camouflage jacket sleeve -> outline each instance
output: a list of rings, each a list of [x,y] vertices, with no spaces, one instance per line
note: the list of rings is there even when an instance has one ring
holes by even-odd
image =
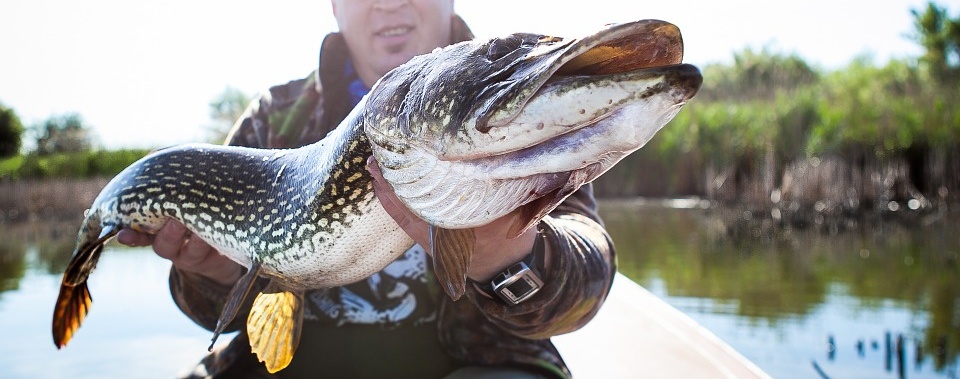
[[[441,343],[455,359],[481,365],[520,365],[537,367],[551,377],[570,378],[571,374],[549,338],[578,329],[592,319],[604,301],[610,289],[616,268],[613,245],[596,212],[596,206],[592,193],[592,186],[588,184],[567,199],[537,226],[551,256],[551,263],[543,275],[544,287],[530,299],[514,307],[485,296],[476,287],[468,285],[466,295],[469,300],[451,301],[445,296],[440,303],[439,336]]]
[[[306,145],[320,140],[330,130],[319,127],[324,116],[323,107],[317,106],[321,102],[322,92],[316,78],[316,72],[306,78],[289,82],[283,85],[275,86],[252,101],[241,117],[235,124],[225,140],[226,144],[231,145],[264,148],[285,148]]]
[[[495,325],[517,336],[529,339],[542,339],[576,330],[588,322],[597,312],[608,294],[616,269],[613,244],[597,213],[591,185],[587,185],[577,191],[537,225],[541,236],[547,245],[552,262],[543,275],[544,287],[531,299],[518,305],[511,306],[483,295],[474,286],[468,286],[468,297],[485,315]]]
[[[519,336],[534,339],[546,338],[576,330],[590,320],[600,308],[611,286],[616,269],[613,245],[596,212],[596,206],[592,193],[592,187],[588,185],[579,190],[539,223],[540,238],[544,238],[552,260],[551,264],[543,274],[545,285],[532,299],[515,306],[508,306],[503,303],[484,296],[471,286],[470,299],[478,305],[495,324]]]

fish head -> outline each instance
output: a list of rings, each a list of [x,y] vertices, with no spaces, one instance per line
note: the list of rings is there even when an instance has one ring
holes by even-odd
[[[422,55],[388,73],[375,85],[367,99],[364,115],[365,130],[384,176],[399,197],[414,213],[432,224],[449,228],[464,228],[482,225],[521,207],[526,216],[514,229],[517,234],[556,207],[562,200],[649,141],[698,91],[703,78],[696,67],[682,63],[683,43],[678,27],[660,20],[647,20],[607,26],[585,37],[570,39],[522,32],[488,40],[467,41]]]

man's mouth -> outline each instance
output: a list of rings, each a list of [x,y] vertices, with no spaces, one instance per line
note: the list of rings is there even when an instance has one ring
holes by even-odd
[[[413,28],[408,26],[397,26],[395,27],[390,27],[382,29],[376,32],[377,37],[392,37],[404,35],[411,32]]]

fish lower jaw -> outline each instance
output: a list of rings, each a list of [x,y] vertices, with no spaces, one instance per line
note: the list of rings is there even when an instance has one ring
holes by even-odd
[[[419,195],[405,198],[401,197],[402,201],[420,217],[432,225],[449,229],[461,229],[482,226],[506,215],[514,210],[540,198],[563,186],[569,177],[569,173],[543,173],[526,176],[492,180],[483,176],[476,177],[467,175],[461,176],[455,184],[441,187],[431,191],[424,191]]]

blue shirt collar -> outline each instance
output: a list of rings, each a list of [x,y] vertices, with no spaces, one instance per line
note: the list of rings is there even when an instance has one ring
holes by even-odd
[[[347,89],[350,97],[352,107],[359,103],[363,96],[369,93],[370,89],[365,86],[357,74],[351,59],[348,56],[344,68],[344,76],[350,80],[351,80],[347,86]]]

